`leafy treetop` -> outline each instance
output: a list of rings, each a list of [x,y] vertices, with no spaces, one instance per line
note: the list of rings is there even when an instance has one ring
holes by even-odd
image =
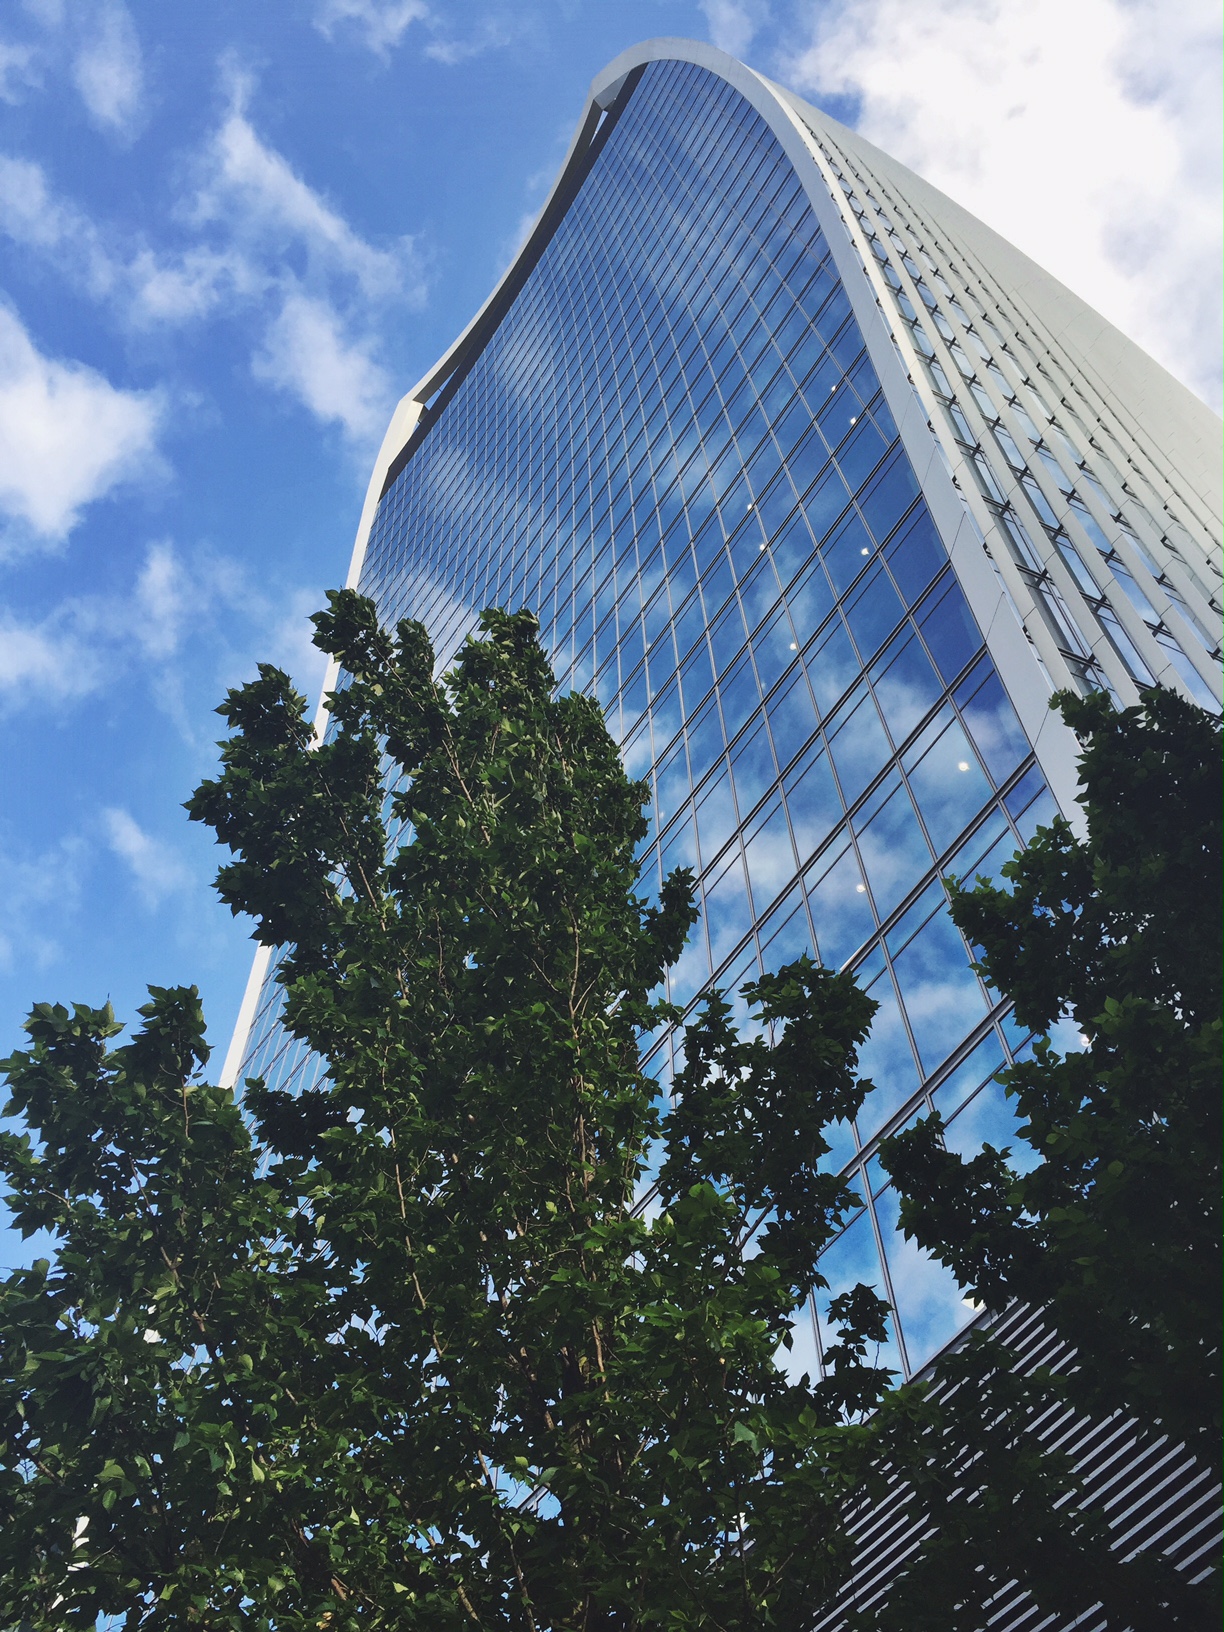
[[[57,1235],[57,1256],[9,1284],[2,1390],[10,1443],[5,1514],[30,1566],[19,1583],[7,1572],[4,1612],[34,1627],[86,1624],[109,1610],[136,1626],[639,1628],[788,1626],[844,1576],[851,1555],[840,1502],[862,1477],[870,1434],[858,1421],[888,1380],[868,1359],[883,1334],[884,1304],[864,1287],[844,1297],[828,1381],[791,1378],[775,1361],[827,1242],[855,1205],[845,1181],[822,1169],[825,1123],[854,1115],[868,1087],[853,1067],[874,1006],[849,980],[802,959],[747,991],[754,1026],[742,1036],[718,994],[688,1031],[671,1111],[639,1057],[643,1037],[677,1016],[652,996],[693,920],[691,877],[673,874],[652,906],[635,893],[646,789],[628,780],[595,704],[555,692],[530,616],[488,613],[444,681],[419,625],[382,631],[370,602],[343,591],[316,620],[319,642],[346,671],[325,741],[313,744],[303,701],[275,669],[227,697],[223,769],[188,805],[235,853],[218,878],[222,896],[279,946],[284,1024],[320,1058],[326,1074],[294,1094],[253,1080],[242,1102],[202,1084],[199,1009],[189,992],[157,992],[133,1044],[108,1050],[117,1026],[106,1011],[39,1011],[31,1051],[7,1062],[16,1103],[38,1137],[5,1146],[20,1215]]]

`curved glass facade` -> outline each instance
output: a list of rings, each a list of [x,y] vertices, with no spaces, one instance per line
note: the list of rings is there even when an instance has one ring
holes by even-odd
[[[1218,473],[1219,422],[1170,379],[1152,382],[1153,363],[1143,358],[1148,380],[1101,377],[1100,343],[1074,354],[1064,331],[1075,323],[1075,297],[1045,278],[1041,314],[1031,304],[1032,267],[1018,280],[999,275],[999,243],[975,245],[940,216],[915,178],[846,140],[849,133],[815,129],[814,115],[804,124],[855,224],[843,215],[901,354],[909,358],[911,389],[929,416],[928,429],[991,560],[1014,617],[1024,628],[1053,686],[1108,690],[1123,707],[1153,682],[1176,688],[1206,709],[1219,712],[1221,691],[1221,583],[1219,502],[1192,478],[1195,442],[1206,443]],[[1088,313],[1097,341],[1106,325]],[[1163,453],[1151,433],[1162,430]]]
[[[971,1317],[949,1277],[896,1233],[896,1205],[872,1155],[878,1135],[937,1103],[961,1145],[1006,1139],[1010,1112],[990,1079],[1018,1041],[969,966],[971,954],[947,916],[940,874],[990,872],[1053,807],[921,494],[824,239],[791,163],[758,113],[724,80],[692,63],[651,63],[617,117],[607,119],[582,186],[494,333],[433,405],[377,510],[360,583],[387,619],[422,619],[442,657],[450,656],[487,604],[534,609],[561,683],[597,696],[634,774],[651,780],[655,820],[643,858],[647,886],[677,864],[697,871],[703,917],[671,981],[672,1000],[688,1006],[712,983],[729,989],[808,950],[830,966],[852,965],[881,1007],[862,1064],[878,1085],[857,1128],[841,1128],[835,1160],[860,1172],[864,1209],[825,1256],[831,1296],[860,1278],[877,1286],[898,1311],[889,1362],[911,1375]],[[315,1068],[275,1028],[276,991],[268,982],[243,1070],[284,1084]],[[821,1309],[797,1331],[793,1365],[818,1365]],[[673,1036],[655,1038],[651,1065],[667,1088]]]

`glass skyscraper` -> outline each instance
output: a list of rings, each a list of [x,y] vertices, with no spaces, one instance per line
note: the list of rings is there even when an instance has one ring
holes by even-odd
[[[711,983],[730,990],[804,951],[855,971],[880,1008],[861,1066],[878,1084],[856,1126],[839,1128],[836,1159],[859,1176],[864,1206],[823,1260],[830,1290],[815,1298],[797,1336],[794,1364],[818,1368],[826,1300],[859,1279],[875,1284],[896,1310],[887,1364],[912,1377],[973,1317],[950,1277],[896,1232],[897,1205],[874,1156],[879,1137],[937,1106],[957,1150],[1007,1141],[1011,1113],[992,1076],[1029,1041],[978,978],[947,910],[941,876],[990,873],[1057,809],[1075,819],[1075,742],[1046,704],[1055,687],[1103,688],[1124,704],[1154,679],[1216,709],[1221,695],[1219,425],[1213,414],[1078,299],[974,218],[851,132],[719,52],[690,42],[656,41],[628,52],[601,74],[540,222],[485,307],[395,414],[371,483],[349,581],[374,598],[384,619],[419,618],[448,659],[488,605],[534,609],[561,685],[597,696],[633,774],[651,780],[654,824],[642,862],[647,886],[679,864],[698,874],[702,918],[671,980],[671,999],[689,1007]],[[260,954],[226,1069],[285,1087],[319,1069],[279,1028],[273,954]],[[653,1038],[652,1068],[666,1089],[675,1037]]]

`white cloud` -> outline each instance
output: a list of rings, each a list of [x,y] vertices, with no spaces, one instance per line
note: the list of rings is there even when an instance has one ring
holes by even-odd
[[[466,38],[435,38],[424,50],[425,56],[446,66],[455,66],[492,50],[499,49],[511,43],[517,36],[517,29],[501,19],[488,17]]]
[[[412,237],[403,237],[390,249],[380,249],[366,241],[313,189],[297,175],[284,156],[264,144],[246,116],[245,103],[250,86],[236,78],[230,108],[211,144],[205,162],[205,178],[193,211],[199,220],[220,221],[242,241],[300,246],[306,253],[309,269],[318,276],[337,275],[353,281],[367,300],[399,299],[418,305],[424,300],[425,286],[420,258]]]
[[[767,23],[769,16],[768,0],[699,0],[699,8],[705,15],[711,43],[735,57],[743,58],[760,29]]]
[[[82,647],[70,632],[57,627],[58,619],[44,625],[24,625],[7,618],[0,622],[0,695],[10,704],[38,696],[58,701],[87,694],[97,684],[99,669],[92,653]]]
[[[0,969],[13,972],[19,965],[25,973],[47,969],[61,954],[61,946],[46,933],[51,919],[73,909],[79,897],[82,871],[88,848],[79,835],[71,835],[38,854],[21,856],[8,843],[0,848]]]
[[[65,0],[24,0],[24,9],[30,13],[48,29],[55,29],[62,26],[65,16]]]
[[[135,602],[138,615],[135,627],[137,637],[149,656],[156,659],[167,658],[178,649],[192,591],[188,578],[169,541],[159,541],[150,546],[135,586]]]
[[[197,240],[178,253],[122,241],[53,189],[43,168],[27,159],[0,156],[0,232],[51,263],[78,288],[109,305],[127,328],[148,329],[225,315],[257,322],[260,341],[252,362],[256,377],[293,395],[324,423],[339,423],[354,441],[367,442],[381,433],[395,394],[374,356],[374,336],[388,309],[421,307],[428,294],[424,259],[410,235],[383,247],[368,241],[294,170],[286,158],[262,140],[245,112],[250,84],[231,70],[229,107],[197,159],[194,191],[190,193],[180,221]]]
[[[0,230],[21,246],[40,251],[63,267],[96,298],[102,298],[116,289],[122,275],[122,266],[106,251],[95,224],[73,204],[56,196],[49,186],[44,169],[33,161],[0,155]]]
[[[809,7],[808,42],[778,70],[804,94],[858,99],[858,130],[975,213],[1062,280],[1214,405],[1220,398],[1219,238],[1221,222],[1218,129],[1220,56],[1218,8],[1206,0],[1035,0],[1020,7],[1002,0],[834,0],[829,6]]]
[[[239,252],[200,247],[175,256],[158,254],[148,249],[140,249],[122,269],[122,285],[126,294],[123,309],[135,326],[177,325],[209,316],[230,296],[242,300],[262,292],[271,280],[266,273]]]
[[[130,869],[138,891],[147,907],[156,907],[166,896],[191,884],[191,875],[182,860],[171,848],[144,831],[126,809],[113,807],[102,810],[101,816],[103,831],[110,848]]]
[[[324,0],[318,9],[315,20],[316,26],[330,40],[340,28],[348,25],[358,32],[366,46],[379,55],[385,55],[400,42],[412,23],[426,20],[431,13],[423,0]]]
[[[0,695],[9,707],[36,701],[62,703],[90,695],[140,657],[163,664],[180,650],[189,619],[203,624],[216,605],[229,601],[236,607],[244,603],[226,563],[203,562],[193,573],[186,568],[168,540],[151,543],[130,591],[120,596],[94,595],[68,598],[38,620],[22,622],[11,615],[0,616]]]
[[[16,241],[40,248],[57,247],[70,232],[80,233],[82,226],[91,240],[96,238],[96,232],[81,213],[51,195],[43,168],[33,161],[0,156],[0,224],[5,232]]]
[[[445,35],[442,30],[450,20],[423,0],[319,0],[314,25],[330,40],[340,34],[355,33],[363,45],[385,60],[393,49],[398,47],[414,22],[422,24],[432,37],[422,50],[425,57],[451,67],[514,42],[523,29],[522,14],[484,15],[465,37]],[[731,4],[731,0],[713,0],[713,4]]]
[[[248,677],[257,661],[270,662],[282,668],[292,676],[295,684],[313,703],[322,684],[328,659],[313,642],[314,630],[309,618],[325,603],[325,596],[317,590],[304,588],[296,590],[287,600],[283,597],[268,605],[268,619],[261,624],[256,637],[258,649],[236,661],[233,670],[235,684]]]
[[[94,299],[110,301],[124,321],[136,328],[182,323],[209,315],[226,297],[248,297],[267,288],[270,276],[236,250],[196,246],[178,254],[111,246],[100,228],[85,212],[53,190],[42,167],[33,161],[0,155],[0,230],[20,246],[40,253]]]
[[[25,90],[39,83],[35,65],[35,54],[28,45],[0,40],[0,100],[13,105],[20,101]]]
[[[126,134],[130,133],[139,115],[143,88],[143,71],[139,41],[131,15],[120,0],[110,0],[92,13],[80,18],[88,38],[77,54],[73,66],[73,80],[94,123],[103,128]]]
[[[497,277],[501,277],[514,261],[525,243],[540,214],[539,208],[528,208],[522,212],[510,233],[502,241],[496,257]]]
[[[253,361],[255,377],[289,391],[322,421],[338,423],[355,442],[368,439],[383,431],[395,395],[385,371],[373,359],[367,344],[349,339],[338,314],[327,302],[300,292],[291,292],[267,333],[264,348]]]
[[[413,238],[405,235],[386,249],[368,242],[257,133],[246,114],[249,83],[234,75],[229,109],[205,156],[203,180],[193,210],[194,220],[219,226],[229,239],[228,250],[243,256],[252,288],[262,270],[265,296],[278,302],[253,361],[255,377],[290,393],[322,422],[339,424],[354,442],[365,443],[382,434],[395,394],[386,373],[374,359],[372,335],[382,314],[394,304],[418,309],[427,297],[424,264]]]
[[[286,668],[309,695],[317,691],[324,669],[324,656],[312,644],[308,618],[324,600],[320,591],[302,588],[292,591],[256,582],[240,560],[201,549],[186,557],[168,539],[151,542],[130,584],[120,591],[69,597],[35,619],[0,612],[0,708],[8,712],[27,706],[62,707],[92,696],[131,673],[143,676],[157,707],[171,718],[186,743],[197,748],[216,734],[209,726],[188,703],[185,686],[198,686],[201,660],[209,677],[205,683],[211,700],[252,675],[257,661],[272,661]]]
[[[78,521],[81,509],[152,466],[162,406],[155,394],[119,390],[100,374],[80,363],[58,361],[40,353],[14,312],[0,305],[0,509],[39,538],[52,541],[63,538]]]
[[[543,202],[552,186],[569,145],[573,129],[567,122],[558,126],[553,139],[552,152],[543,164],[526,177],[523,187],[524,195],[534,202],[522,211],[513,229],[499,243],[494,261],[494,275],[498,280],[513,262],[539,217]]]

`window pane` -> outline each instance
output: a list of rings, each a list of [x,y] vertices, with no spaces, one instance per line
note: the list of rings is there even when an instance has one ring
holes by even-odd
[[[875,1088],[866,1098],[857,1122],[860,1140],[866,1142],[908,1102],[921,1083],[892,980],[885,968],[866,989],[878,1006],[868,1038],[859,1051],[860,1074],[873,1082]]]
[[[877,702],[894,743],[898,745],[908,737],[938,700],[942,690],[942,685],[912,626],[907,624],[900,630],[872,667],[871,674]]]
[[[847,598],[845,609],[846,620],[863,659],[869,660],[902,618],[904,608],[889,579],[880,566],[875,564]]]
[[[969,951],[944,906],[892,961],[907,1016],[927,1075],[934,1071],[973,1028],[985,1017],[986,1005],[981,986],[969,966]]]
[[[864,1212],[859,1215],[825,1251],[818,1263],[819,1272],[826,1285],[815,1294],[821,1345],[826,1350],[836,1340],[838,1328],[829,1322],[828,1310],[830,1301],[861,1283],[870,1287],[881,1297],[888,1296],[869,1215]],[[900,1375],[901,1363],[895,1340],[891,1337],[877,1352],[867,1351],[870,1364],[891,1369]]]
[[[834,846],[817,860],[805,878],[810,916],[817,940],[821,962],[829,968],[839,968],[874,934],[875,926],[865,884],[853,849]]]
[[[946,705],[903,757],[911,788],[938,854],[967,826],[989,796],[989,784],[959,722]]]
[[[859,497],[860,508],[874,537],[879,541],[883,541],[909,506],[918,495],[919,489],[911,468],[903,452],[898,447]]]
[[[754,908],[758,914],[764,911],[795,873],[796,863],[786,813],[780,801],[773,801],[764,814],[755,818],[745,836],[744,845]]]
[[[793,831],[801,859],[805,859],[824,843],[842,819],[843,809],[831,765],[818,740],[788,774],[784,782]]]
[[[976,669],[961,690],[969,695],[963,696],[958,690],[957,699],[961,714],[983,759],[997,784],[1002,783],[1028,754],[1030,748],[1014,710],[992,668],[983,662],[984,676]],[[979,678],[982,682],[972,689]]]
[[[837,771],[844,801],[849,807],[888,760],[891,751],[872,696],[863,685],[839,713],[836,724],[830,728],[828,736],[829,750]]]
[[[702,866],[708,867],[735,830],[737,823],[737,816],[729,774],[724,770],[702,794],[695,809],[701,846]]]
[[[879,918],[884,919],[932,865],[932,856],[916,816],[910,796],[898,776],[889,790],[886,786],[883,802],[873,794],[872,809],[861,812],[855,823],[859,850]]]
[[[889,1186],[874,1203],[889,1269],[896,1309],[911,1371],[920,1370],[974,1318],[974,1311],[949,1270],[928,1255],[913,1240],[906,1240],[899,1229],[899,1207],[895,1191]]]
[[[704,914],[714,968],[728,956],[751,927],[752,920],[742,863],[737,844],[731,851],[718,876],[704,891]]]

